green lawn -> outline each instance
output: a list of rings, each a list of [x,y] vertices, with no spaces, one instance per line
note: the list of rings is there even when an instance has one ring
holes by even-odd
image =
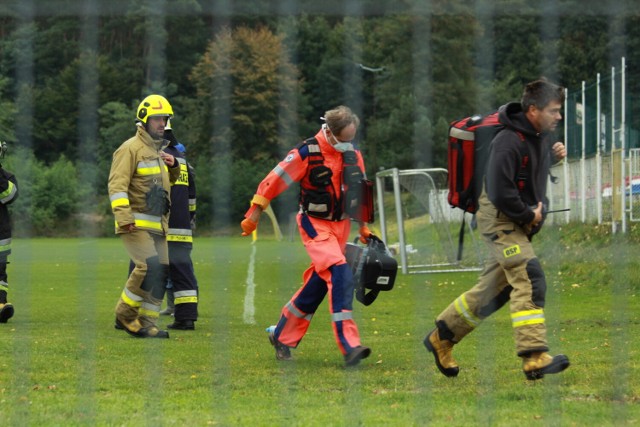
[[[500,310],[454,350],[462,369],[458,378],[446,378],[438,372],[421,342],[436,316],[450,301],[475,282],[476,273],[399,276],[394,291],[382,294],[369,308],[354,302],[363,343],[373,348],[373,355],[356,368],[346,370],[332,335],[326,301],[320,308],[292,363],[277,362],[263,329],[277,321],[282,306],[301,283],[301,273],[309,262],[300,242],[258,240],[255,245],[242,238],[197,238],[193,256],[201,291],[200,316],[196,331],[171,332],[171,340],[139,340],[113,329],[113,309],[128,273],[125,251],[118,239],[16,239],[9,266],[11,298],[16,307],[16,316],[0,328],[0,425],[17,426],[252,425],[336,425],[531,426],[636,425],[640,423],[639,314],[638,290],[640,282],[637,259],[640,243],[601,237],[591,240],[576,232],[579,242],[567,243],[558,229],[548,231],[538,251],[546,270],[548,285],[546,316],[552,353],[567,353],[573,365],[565,372],[537,382],[527,382],[515,353],[507,310]],[[249,261],[255,250],[255,301],[245,301]],[[252,306],[256,314],[246,316]]]

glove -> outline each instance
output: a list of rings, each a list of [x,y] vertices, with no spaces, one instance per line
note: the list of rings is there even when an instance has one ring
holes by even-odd
[[[362,225],[359,230],[360,238],[361,239],[359,239],[361,243],[366,244],[368,243],[368,239],[372,236],[372,234],[368,227],[366,225]]]
[[[243,236],[247,236],[251,234],[257,227],[257,223],[253,221],[249,218],[245,218],[241,223],[241,227],[243,231],[241,234]]]

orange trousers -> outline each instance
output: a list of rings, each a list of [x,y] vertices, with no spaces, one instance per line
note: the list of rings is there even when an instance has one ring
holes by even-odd
[[[296,348],[306,333],[312,318],[323,299],[328,294],[333,332],[340,351],[345,355],[360,344],[359,332],[352,314],[354,288],[352,272],[345,259],[344,252],[350,229],[350,220],[330,221],[310,217],[303,213],[297,216],[298,227],[305,248],[311,259],[311,266],[303,273],[303,285],[283,308],[280,319],[275,330],[275,336],[281,343]]]

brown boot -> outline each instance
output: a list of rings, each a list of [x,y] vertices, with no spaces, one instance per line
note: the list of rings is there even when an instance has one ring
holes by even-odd
[[[161,330],[154,325],[146,327],[142,327],[139,320],[135,319],[129,322],[121,320],[116,317],[115,324],[115,328],[124,330],[130,335],[139,338],[169,338],[169,335],[167,331]]]
[[[454,377],[458,375],[459,371],[459,367],[452,355],[452,351],[454,343],[448,340],[440,340],[438,329],[436,328],[428,334],[424,340],[424,344],[429,352],[433,353],[436,364],[441,373],[448,377]]]
[[[528,380],[535,380],[543,378],[545,374],[553,374],[561,372],[570,366],[569,359],[564,355],[557,355],[553,357],[546,352],[534,352],[526,357],[522,357],[523,361],[523,371]]]

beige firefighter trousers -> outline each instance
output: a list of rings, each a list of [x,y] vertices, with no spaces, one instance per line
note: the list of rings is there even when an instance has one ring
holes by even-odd
[[[437,325],[443,322],[453,335],[451,341],[458,342],[480,324],[482,320],[490,315],[508,301],[510,305],[510,311],[517,353],[522,356],[534,351],[548,351],[543,311],[546,287],[544,274],[524,229],[512,223],[496,218],[501,216],[494,210],[484,217],[478,212],[478,226],[489,249],[489,257],[476,285],[453,301],[436,319]]]
[[[149,285],[154,286],[164,286],[164,283],[156,284],[144,284],[146,278],[153,280],[163,276],[157,271],[168,266],[169,262],[166,236],[154,234],[140,230],[129,233],[119,234],[131,260],[135,266],[128,278],[115,310],[116,318],[128,326],[138,318],[141,327],[146,328],[157,325],[162,300],[156,296],[159,292],[153,292]]]

